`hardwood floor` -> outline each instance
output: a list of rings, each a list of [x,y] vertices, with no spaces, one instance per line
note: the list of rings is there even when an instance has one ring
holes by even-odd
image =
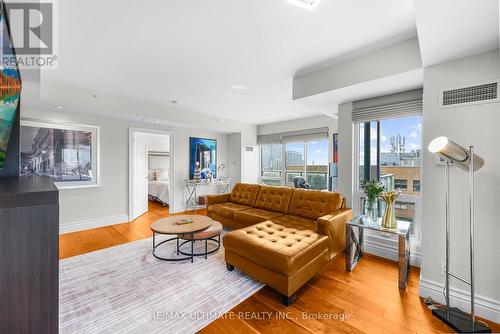
[[[419,298],[419,268],[412,268],[407,289],[402,292],[397,288],[397,266],[394,262],[373,256],[366,255],[351,273],[345,272],[345,262],[342,256],[337,257],[299,291],[297,300],[287,308],[281,303],[277,293],[266,287],[242,302],[225,315],[204,328],[201,333],[344,333],[423,333],[452,332],[452,330],[435,318]],[[161,217],[169,216],[168,209],[156,203],[150,203],[150,211],[132,222],[60,235],[60,255],[61,259],[141,239],[151,237],[150,224]],[[500,332],[500,325],[486,321],[494,332]],[[197,214],[205,214],[205,210],[198,210]],[[346,317],[343,321],[337,319],[342,316]],[[319,319],[320,315],[330,319]]]
[[[155,202],[149,202],[149,211],[140,217],[133,221],[104,227],[87,230],[64,234],[60,236],[59,243],[59,255],[60,259],[86,253],[105,248],[122,244],[141,239],[147,238],[152,236],[150,225],[155,221],[163,217],[169,216],[168,209],[160,204]],[[205,214],[206,210],[197,210],[197,214]]]

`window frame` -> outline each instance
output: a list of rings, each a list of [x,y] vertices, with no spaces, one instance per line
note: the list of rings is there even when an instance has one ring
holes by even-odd
[[[354,186],[352,206],[353,211],[359,214],[363,212],[362,202],[365,197],[365,193],[361,190],[360,169],[361,166],[360,161],[360,125],[365,123],[362,122],[358,123],[353,123],[353,133],[354,155],[353,159],[354,175]],[[411,242],[417,247],[421,245],[422,210],[422,181],[421,184],[421,190],[418,195],[399,194],[397,201],[412,203],[415,205],[415,213],[414,234],[411,238]],[[378,152],[377,157],[377,170],[380,171],[380,146],[377,145]],[[420,163],[420,180],[422,180],[423,174],[423,157],[421,154]],[[378,129],[380,129],[380,120],[370,122],[378,122]],[[377,141],[379,141],[380,136],[377,136]],[[389,118],[393,120],[398,118]]]
[[[395,190],[400,189],[407,191],[408,189],[408,181],[403,179],[394,179],[394,188]],[[404,187],[400,186],[404,183]],[[399,185],[399,187],[396,186]]]
[[[262,174],[262,149],[264,145],[276,145],[274,144],[263,144],[259,145],[259,164],[260,168],[259,175],[259,183],[264,184],[265,180],[275,181],[280,180],[280,186],[287,187],[286,180],[287,182],[287,173],[302,173],[307,181],[307,144],[311,142],[320,141],[326,141],[328,149],[327,157],[326,186],[327,190],[330,176],[330,170],[329,166],[330,162],[330,147],[328,139],[320,139],[316,140],[298,141],[296,142],[292,141],[284,143],[279,143],[281,146],[281,177],[264,177]],[[303,172],[291,170],[286,169],[286,144],[302,144],[304,149],[304,159]],[[314,174],[317,174],[317,172],[310,172]]]
[[[259,183],[263,185],[263,180],[278,181],[280,182],[279,186],[283,186],[284,175],[283,174],[284,167],[283,166],[284,161],[283,160],[283,144],[279,143],[280,146],[281,144],[280,154],[280,158],[282,162],[281,165],[281,177],[279,177],[263,176],[263,169],[262,162],[263,164],[262,155],[262,151],[263,145],[279,145],[275,143],[271,143],[273,144],[265,144],[259,145]]]

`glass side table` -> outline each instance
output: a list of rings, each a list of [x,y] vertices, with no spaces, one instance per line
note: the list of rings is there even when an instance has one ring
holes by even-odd
[[[216,189],[215,193],[213,191],[209,191],[205,194],[220,194],[228,193],[230,189],[231,182],[231,178],[225,178],[221,180],[213,180],[211,183],[206,180],[202,180],[198,183],[194,180],[184,180],[186,192],[185,203],[185,211],[194,210],[195,214],[197,209],[205,208],[205,205],[200,205],[197,203],[198,191],[201,187],[205,187],[209,188],[211,187]]]
[[[367,229],[381,233],[390,233],[398,236],[398,259],[399,275],[398,284],[400,289],[406,289],[409,271],[410,261],[410,232],[411,222],[398,220],[396,229],[389,229],[381,227],[381,219],[374,221],[362,215],[354,218],[347,223],[346,228],[346,248],[345,252],[346,258],[346,271],[351,272],[363,256],[364,249],[363,240],[363,233],[364,229]]]

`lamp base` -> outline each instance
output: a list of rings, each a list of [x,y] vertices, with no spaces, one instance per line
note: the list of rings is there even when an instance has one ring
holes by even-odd
[[[447,312],[446,308],[442,309],[436,309],[432,310],[432,314],[459,333],[491,333],[491,329],[485,325],[476,321],[474,325],[474,329],[472,329],[472,320],[470,315],[464,312],[457,308],[449,308],[449,315],[447,318]]]

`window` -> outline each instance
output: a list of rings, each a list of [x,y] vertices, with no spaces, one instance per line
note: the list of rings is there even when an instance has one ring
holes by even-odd
[[[272,186],[278,186],[282,185],[282,179],[283,175],[282,166],[282,144],[270,144],[268,145],[262,145],[261,150],[261,179],[264,184]]]
[[[320,190],[328,188],[328,141],[314,141],[306,143],[307,155],[307,162],[306,166],[307,176],[307,181],[309,184],[311,189],[315,189]]]
[[[293,179],[297,176],[305,176],[305,163],[304,165],[305,157],[305,152],[304,143],[286,143],[285,146],[285,174],[286,180],[285,185],[288,187],[293,187]]]
[[[329,157],[327,140],[312,141],[280,144],[267,144],[261,145],[261,182],[266,185],[294,187],[293,181],[295,177],[300,176],[304,177],[309,184],[311,189],[323,190],[328,188],[328,161]]]
[[[413,180],[413,192],[418,193],[416,192],[420,192],[420,180]]]
[[[364,202],[364,195],[359,187],[361,181],[374,179],[383,183],[387,190],[400,190],[401,194],[396,202],[396,214],[398,219],[416,222],[412,228],[413,237],[418,239],[418,225],[420,200],[421,150],[421,116],[411,116],[361,123],[356,125],[356,138],[358,139],[356,159],[358,192],[357,193],[360,212]],[[379,206],[381,209],[379,213],[383,213],[383,202],[381,201]]]
[[[407,189],[407,180],[405,179],[395,179],[394,182],[394,189],[402,191],[406,191]]]

